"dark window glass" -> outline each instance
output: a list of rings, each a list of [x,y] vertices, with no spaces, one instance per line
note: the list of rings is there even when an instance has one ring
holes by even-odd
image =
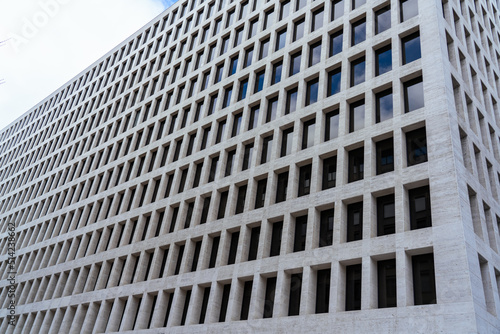
[[[294,88],[287,91],[287,99],[286,104],[285,115],[293,112],[297,110],[297,103],[298,89],[296,88]]]
[[[283,226],[283,222],[281,221],[272,224],[272,233],[271,238],[270,253],[270,257],[276,256],[280,254],[281,242]]]
[[[255,209],[259,208],[264,207],[265,203],[266,192],[267,184],[267,178],[258,181],[257,186],[255,204]]]
[[[330,246],[333,242],[333,237],[334,215],[334,209],[327,210],[321,211],[320,221],[319,240],[319,247]]]
[[[222,80],[223,73],[224,67],[223,63],[222,65],[219,65],[216,70],[215,83],[217,83]]]
[[[320,270],[317,271],[316,290],[316,299],[315,312],[316,314],[323,313],[328,313],[329,311],[330,290],[331,270],[330,268],[326,269]]]
[[[400,8],[401,22],[403,22],[417,15],[418,15],[418,0],[400,0]]]
[[[237,202],[236,207],[235,214],[238,214],[244,212],[244,208],[245,204],[247,189],[247,185],[243,185],[238,188]]]
[[[217,172],[217,168],[219,160],[219,156],[218,156],[211,158],[211,165],[208,180],[208,182],[211,182],[215,180],[215,177]]]
[[[364,175],[364,148],[359,148],[349,152],[349,165],[348,178],[348,182],[353,182],[358,180],[362,180]]]
[[[402,47],[403,65],[414,61],[421,58],[421,53],[420,36],[418,31],[412,34],[403,38],[402,39]]]
[[[321,9],[317,10],[314,13],[313,11],[312,22],[311,31],[314,31],[321,28],[323,25],[323,23],[324,11],[322,7]]]
[[[376,122],[378,123],[393,118],[393,95],[392,88],[386,90],[376,94]]]
[[[314,103],[318,101],[319,80],[318,78],[317,78],[307,82],[306,101],[306,106]]]
[[[248,7],[249,9],[248,2],[247,0],[246,2],[242,3],[240,9],[239,15],[239,19],[241,19],[245,17],[247,13]]]
[[[361,279],[362,274],[361,269],[361,263],[356,265],[346,266],[346,290],[345,311],[357,310],[361,309]]]
[[[276,285],[276,281],[277,281],[276,277],[269,277],[266,281],[266,286],[264,304],[263,318],[272,318],[273,314],[274,304]]]
[[[203,205],[202,212],[200,220],[200,224],[203,224],[207,222],[209,210],[210,208],[211,197],[205,197],[204,200]]]
[[[259,60],[264,58],[268,56],[269,50],[270,39],[268,38],[262,41],[261,42],[260,47]]]
[[[173,160],[172,160],[173,162],[177,161],[180,155],[180,153],[182,145],[182,139],[176,141],[176,147],[174,153]],[[140,167],[138,170],[139,174],[141,170],[141,168]]]
[[[236,30],[236,35],[234,45],[234,47],[239,46],[237,45],[241,44],[243,36],[243,28],[240,28]]]
[[[224,97],[223,104],[222,108],[225,108],[229,106],[231,101],[232,92],[233,92],[233,86],[226,88]]]
[[[216,144],[221,142],[222,138],[223,139],[226,126],[227,121],[225,120],[221,120],[218,125],[218,128],[216,138]]]
[[[315,119],[314,119],[304,122],[303,127],[302,148],[303,149],[305,149],[313,146],[314,144],[315,124]]]
[[[391,45],[389,45],[375,51],[375,72],[376,76],[381,75],[392,70],[392,54]]]
[[[276,98],[273,98],[268,101],[268,108],[266,118],[266,123],[272,121],[276,119],[277,109],[278,101],[278,97],[274,97]]]
[[[409,202],[410,220],[410,226],[412,230],[429,227],[433,226],[432,225],[431,210],[430,195],[429,186],[423,186],[423,187],[412,189],[408,191]]]
[[[222,301],[221,299],[219,318],[219,322],[224,322],[226,318],[228,303],[229,305],[229,297],[231,286],[231,284],[227,284],[223,286]]]
[[[288,185],[288,183],[289,171],[278,174],[277,179],[276,197],[276,201],[274,202],[278,203],[282,202],[286,200]]]
[[[353,132],[364,128],[365,124],[365,102],[363,98],[363,100],[350,104],[349,130],[349,132]]]
[[[282,135],[282,142],[281,146],[280,157],[283,157],[290,154],[292,150],[292,149],[293,128],[294,127],[283,130]]]
[[[413,284],[414,300],[414,304],[417,305],[436,304],[436,293],[435,280],[434,265],[433,254],[416,255],[412,257]]]
[[[264,25],[263,30],[265,30],[270,27],[275,23],[275,17],[274,8],[271,9],[266,12],[265,11]]]
[[[252,156],[254,145],[255,144],[251,143],[246,145],[245,144],[244,156],[243,160],[242,171],[247,169],[249,168],[251,164]]]
[[[337,158],[338,157],[334,156],[333,157],[327,158],[323,160],[323,167],[322,186],[322,190],[325,190],[336,186],[336,172]]]
[[[257,257],[258,249],[260,234],[260,226],[258,226],[251,229],[251,233],[250,240],[248,256],[248,261],[252,261],[256,259]]]
[[[213,238],[212,243],[211,256],[210,254],[209,267],[207,268],[213,268],[215,267],[218,251],[220,240],[220,236],[218,236]]]
[[[210,96],[210,102],[209,106],[208,115],[209,115],[213,114],[216,108],[217,104],[218,94],[217,94]]]
[[[204,129],[200,150],[202,150],[206,148],[208,142],[208,138],[210,134],[211,128],[212,127],[208,127]]]
[[[281,3],[280,20],[281,20],[285,18],[289,15],[290,11],[290,1],[284,1]]]
[[[394,169],[394,151],[393,138],[388,138],[390,139],[383,140],[376,143],[376,171],[377,175],[393,171]]]
[[[186,318],[189,307],[189,304],[192,290],[187,290],[185,294],[185,297],[183,310],[182,314],[181,321],[180,325],[183,326],[185,325]],[[140,307],[140,303],[139,306],[137,307]],[[139,311],[139,310],[140,309],[136,310]],[[135,328],[135,325],[134,326]]]
[[[221,47],[220,51],[220,55],[221,55],[228,51],[227,50],[229,45],[229,36],[228,36],[224,38],[223,38]]]
[[[283,62],[281,61],[279,62],[274,64],[273,66],[273,70],[271,84],[275,84],[280,82],[281,80],[282,74]]]
[[[395,198],[394,194],[383,196],[377,198],[377,236],[389,235],[395,233]]]
[[[277,36],[275,48],[276,51],[281,49],[285,46],[286,42],[286,29],[277,33]]]
[[[241,126],[242,118],[242,113],[237,113],[239,114],[234,115],[233,124],[232,128],[231,137],[233,137],[239,134]]]
[[[390,28],[391,26],[391,13],[390,6],[387,6],[380,9],[375,12],[375,34],[378,34]]]
[[[238,61],[238,57],[235,57],[231,59],[230,68],[230,75],[232,75],[236,73],[237,69]]]
[[[205,321],[206,314],[208,307],[208,303],[210,295],[210,287],[205,287],[207,288],[204,288],[203,298],[201,308],[199,322],[199,324],[203,324]]]
[[[234,161],[235,153],[236,155],[236,150],[232,150],[228,152],[227,157],[226,167],[225,172],[225,176],[227,176],[231,175]]]
[[[174,270],[174,275],[178,275],[180,272],[182,261],[184,251],[185,247],[185,245],[181,245],[179,248],[176,264],[175,271]]]
[[[203,162],[196,164],[195,178],[194,176],[193,186],[191,187],[195,188],[198,187],[200,182],[202,170],[203,168]]]
[[[240,87],[238,95],[238,101],[245,99],[247,94],[248,86],[248,79],[245,79],[240,82]]]
[[[351,87],[352,87],[359,84],[364,82],[365,80],[365,57],[361,57],[361,58],[355,60],[351,62]]]
[[[225,191],[220,194],[220,198],[218,212],[217,219],[221,219],[224,218],[227,204],[228,196],[228,191]]]
[[[331,20],[333,21],[343,16],[344,12],[344,0],[334,0],[332,4],[332,9]]]
[[[334,70],[333,70],[328,73],[328,96],[330,96],[339,93],[341,89],[341,70],[342,69],[338,68]]]
[[[307,215],[304,216],[296,217],[295,221],[295,225],[294,242],[293,252],[303,251],[305,250],[307,231]]]
[[[347,242],[355,241],[362,239],[363,226],[363,202],[358,202],[351,204],[347,205]]]
[[[201,251],[202,241],[200,240],[195,243],[195,248],[193,256],[192,264],[191,268],[191,272],[196,271],[199,259],[199,256]]]
[[[246,50],[245,56],[245,60],[244,67],[245,68],[251,65],[252,64],[253,52],[254,51],[253,48],[249,48],[251,49]]]
[[[407,158],[407,165],[411,166],[428,161],[427,160],[427,151],[426,136],[426,132],[425,128],[421,128],[407,133],[406,134]]]
[[[305,19],[301,19],[294,23],[294,27],[293,40],[294,42],[303,37],[304,36],[305,24]]]
[[[270,161],[271,159],[272,144],[273,140],[273,136],[272,135],[264,138],[263,139],[261,156],[261,160],[260,163],[263,164]]]
[[[228,260],[227,264],[230,265],[235,263],[236,256],[237,254],[238,244],[240,232],[239,231],[231,233],[231,239],[229,251]]]
[[[314,65],[320,62],[321,58],[321,42],[318,42],[311,45],[310,44],[309,61],[309,67]]]
[[[352,23],[351,41],[351,45],[355,45],[364,41],[365,41],[366,37],[366,19],[364,18],[356,22]]]
[[[330,35],[330,43],[329,56],[331,57],[342,52],[343,48],[343,31],[341,30],[337,32]]]
[[[404,87],[405,111],[407,113],[418,109],[424,107],[424,95],[422,77],[417,78],[404,83]]]
[[[292,316],[299,315],[300,309],[301,296],[302,288],[301,290],[302,284],[302,273],[291,274],[290,281],[289,306],[288,307],[288,316]]]
[[[258,124],[259,115],[260,109],[260,105],[258,105],[253,107],[252,106],[251,110],[248,129],[249,130],[256,128]]]
[[[325,133],[324,140],[327,141],[331,140],[338,137],[339,121],[339,113],[338,109],[333,111],[326,114],[325,117]]]
[[[292,76],[300,72],[301,60],[301,52],[294,53],[296,54],[291,55],[290,69],[289,76]]]
[[[249,312],[251,299],[251,294],[253,285],[253,281],[246,281],[244,284],[242,302],[241,310],[240,315],[240,320],[247,320]]]
[[[262,90],[263,89],[264,81],[265,71],[261,71],[257,73],[256,74],[256,79],[254,89],[254,93],[256,93]]]
[[[310,164],[305,166],[300,167],[299,174],[299,176],[298,197],[310,194],[311,180],[312,165]]]

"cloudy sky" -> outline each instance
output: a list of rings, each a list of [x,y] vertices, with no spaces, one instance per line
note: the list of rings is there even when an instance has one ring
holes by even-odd
[[[177,0],[0,0],[0,131],[47,96],[64,84],[126,38],[151,20]]]

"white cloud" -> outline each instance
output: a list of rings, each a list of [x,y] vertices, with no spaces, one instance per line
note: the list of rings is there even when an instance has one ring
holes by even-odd
[[[0,130],[5,127],[87,67],[159,14],[173,1],[155,0],[24,0],[20,1],[0,0]]]

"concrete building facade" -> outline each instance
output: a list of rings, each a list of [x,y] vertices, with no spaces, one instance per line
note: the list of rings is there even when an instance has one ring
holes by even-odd
[[[0,133],[0,333],[87,333],[120,332],[149,333],[321,333],[496,333],[500,331],[500,141],[500,32],[499,1],[475,0],[214,0],[179,1]]]

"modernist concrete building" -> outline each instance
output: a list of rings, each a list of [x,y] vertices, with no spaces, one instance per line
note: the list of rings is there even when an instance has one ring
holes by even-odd
[[[220,0],[181,0],[1,132],[0,137],[0,333],[100,333],[104,332],[175,333],[496,333],[500,332],[500,206],[499,202],[500,144],[500,8],[497,0]]]

